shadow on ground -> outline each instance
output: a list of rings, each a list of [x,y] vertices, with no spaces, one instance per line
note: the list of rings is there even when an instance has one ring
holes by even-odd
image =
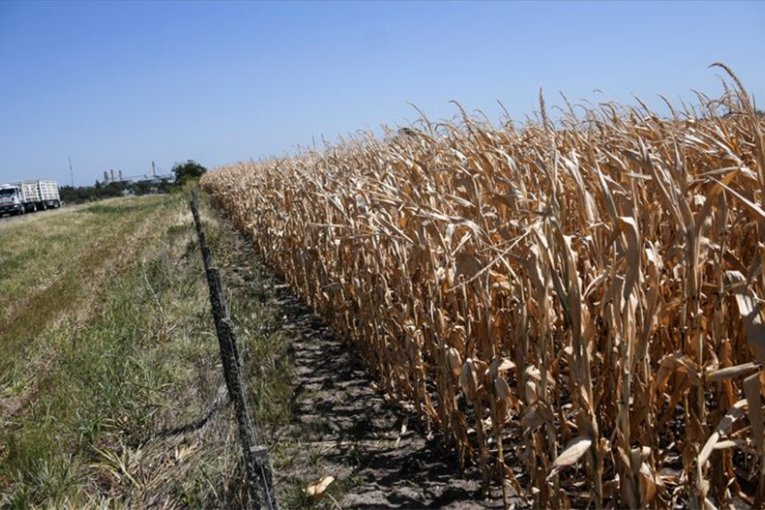
[[[322,505],[331,508],[447,508],[456,509],[503,508],[497,489],[487,500],[481,496],[479,471],[471,467],[461,473],[455,455],[442,447],[438,439],[427,439],[414,414],[386,399],[376,387],[364,364],[351,347],[337,340],[327,326],[295,297],[286,285],[263,269],[254,293],[278,312],[280,332],[288,337],[296,369],[295,385],[292,400],[293,420],[288,430],[281,432],[277,446],[277,484],[303,487],[329,474],[336,479]],[[293,494],[288,500],[294,505],[296,500]]]

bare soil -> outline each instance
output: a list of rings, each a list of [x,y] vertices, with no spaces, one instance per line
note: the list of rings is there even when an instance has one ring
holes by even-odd
[[[335,481],[317,506],[327,508],[425,508],[468,509],[502,508],[501,496],[496,486],[487,500],[480,494],[480,472],[473,466],[460,473],[455,453],[443,447],[440,438],[427,436],[414,414],[380,391],[352,347],[339,341],[321,319],[300,303],[288,287],[266,269],[261,269],[266,277],[258,282],[260,298],[278,310],[281,317],[280,329],[290,343],[296,369],[295,384],[292,399],[293,419],[287,430],[280,431],[278,441],[271,449],[275,454],[276,482],[282,504],[286,508],[311,504],[294,492],[327,476],[335,477]]]

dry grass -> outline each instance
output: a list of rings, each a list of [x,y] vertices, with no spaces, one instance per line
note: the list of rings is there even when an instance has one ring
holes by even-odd
[[[573,108],[554,126],[542,108],[541,121],[495,129],[464,114],[459,124],[422,122],[422,129],[406,129],[379,139],[370,137],[288,159],[234,165],[204,176],[203,184],[243,231],[252,235],[261,253],[340,334],[354,341],[369,364],[396,395],[413,401],[423,419],[447,435],[461,456],[480,463],[486,484],[493,480],[524,494],[535,507],[607,506],[652,507],[729,505],[738,499],[759,506],[765,499],[765,451],[761,402],[765,328],[760,310],[765,291],[765,210],[765,159],[761,122],[736,77],[720,101],[699,95],[700,106],[662,118],[647,109],[605,104],[576,117]],[[717,115],[726,106],[733,114]]]
[[[17,297],[0,307],[0,347],[0,508],[216,508],[241,507],[245,498],[236,423],[227,407],[210,405],[219,399],[223,382],[202,263],[185,194],[107,200],[54,215],[31,215],[27,221],[3,223],[0,235],[0,291]],[[259,376],[250,391],[269,434],[289,419],[289,360],[282,361],[285,345],[259,330],[271,320],[267,309],[251,298],[249,281],[233,278],[244,271],[237,233],[226,228],[206,206],[203,212],[210,242],[224,271],[234,316],[240,328],[240,347],[248,372]]]

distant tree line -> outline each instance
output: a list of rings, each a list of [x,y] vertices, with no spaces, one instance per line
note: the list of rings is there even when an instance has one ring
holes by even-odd
[[[168,193],[182,186],[187,182],[196,180],[206,172],[206,168],[191,159],[185,163],[178,163],[172,168],[175,178],[175,182],[162,181],[158,182],[113,182],[106,184],[96,181],[93,186],[81,186],[77,187],[63,186],[59,187],[61,201],[65,203],[74,204],[128,195],[143,195],[157,193]]]
[[[80,203],[128,195],[142,195],[154,193],[167,193],[177,186],[172,182],[150,183],[143,182],[139,183],[133,183],[115,182],[104,184],[97,181],[93,186],[81,186],[77,187],[67,186],[62,186],[59,188],[61,201],[65,203]]]

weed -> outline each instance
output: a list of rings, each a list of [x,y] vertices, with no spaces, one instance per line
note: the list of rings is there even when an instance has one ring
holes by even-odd
[[[34,239],[21,238],[11,224],[0,231],[4,256],[0,265],[0,290],[19,297],[3,310],[4,321],[0,325],[5,355],[0,362],[0,507],[120,506],[237,506],[243,496],[236,435],[230,410],[217,413],[205,426],[180,435],[162,436],[162,432],[197,419],[213,399],[222,383],[205,282],[184,195],[118,199],[25,223],[23,228],[35,234]],[[241,345],[259,423],[264,430],[273,431],[289,420],[289,380],[292,370],[279,334],[263,334],[262,324],[274,321],[267,309],[250,295],[253,289],[242,279],[225,282],[239,327]],[[209,238],[216,254],[239,248],[240,240],[205,209]],[[220,257],[222,267],[241,267],[243,255],[229,253]]]

